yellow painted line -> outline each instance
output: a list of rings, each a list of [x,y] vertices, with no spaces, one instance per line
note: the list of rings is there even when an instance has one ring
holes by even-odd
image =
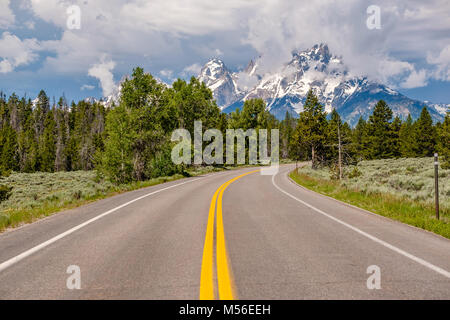
[[[222,184],[215,192],[211,202],[208,217],[207,227],[204,245],[202,263],[201,273],[200,288],[200,300],[214,300],[213,269],[213,241],[214,225],[215,207],[217,196],[223,186]]]
[[[208,218],[207,229],[205,239],[203,254],[200,287],[200,300],[211,300],[215,299],[214,291],[213,270],[213,242],[215,207],[217,199],[217,215],[216,238],[216,254],[217,274],[219,298],[226,300],[231,300],[235,297],[233,280],[230,267],[229,267],[223,223],[222,204],[223,193],[228,186],[233,182],[249,174],[261,171],[255,170],[238,176],[222,184],[215,192],[211,201]]]

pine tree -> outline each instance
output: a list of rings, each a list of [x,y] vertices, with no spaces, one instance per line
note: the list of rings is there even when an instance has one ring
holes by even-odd
[[[368,157],[371,159],[378,159],[389,158],[393,157],[393,153],[390,136],[391,128],[391,122],[393,114],[392,111],[384,101],[380,100],[375,106],[373,113],[370,117],[367,125],[368,141]]]
[[[300,148],[297,150],[305,156],[306,155],[310,156],[312,163],[312,168],[317,168],[318,162],[324,159],[324,149],[326,133],[326,128],[327,124],[326,117],[323,107],[319,102],[317,97],[312,90],[309,90],[304,105],[304,111],[300,113],[300,116],[297,125],[295,135],[295,141],[299,144]]]
[[[443,123],[439,129],[438,132],[439,133],[437,141],[437,146],[439,154],[443,161],[441,161],[441,167],[445,169],[450,169],[450,112],[447,112],[445,119]]]
[[[432,119],[426,107],[424,107],[419,118],[417,120],[415,124],[415,132],[416,150],[416,155],[420,157],[428,157],[433,156],[436,146],[436,131],[433,125]]]
[[[396,116],[391,124],[389,142],[389,147],[391,151],[391,156],[397,158],[401,157],[401,150],[400,152],[401,147],[400,138],[399,139],[402,123],[401,119],[397,116]]]
[[[13,129],[9,124],[7,124],[0,129],[0,175],[13,170],[18,170],[18,164],[17,141],[16,133]]]
[[[56,126],[53,113],[53,109],[47,113],[47,116],[44,123],[44,130],[40,140],[39,151],[39,157],[41,161],[39,171],[52,172],[55,170],[56,146],[56,138],[55,140],[56,132]]]
[[[64,171],[68,169],[67,163],[66,144],[67,146],[69,127],[68,129],[69,122],[68,124],[69,116],[65,100],[62,96],[58,103],[57,108],[54,113],[56,126],[56,135],[55,158],[55,171]]]
[[[414,124],[410,113],[405,122],[401,126],[399,134],[400,148],[400,153],[402,157],[416,157],[415,144],[415,135]]]
[[[368,139],[367,126],[368,128],[366,121],[361,117],[360,117],[356,126],[353,132],[353,149],[356,154],[357,158],[357,160],[367,159],[369,158],[368,147]]]
[[[290,153],[290,143],[293,137],[295,129],[295,120],[288,111],[286,111],[285,118],[280,124],[281,149],[281,157],[284,158],[288,158]]]

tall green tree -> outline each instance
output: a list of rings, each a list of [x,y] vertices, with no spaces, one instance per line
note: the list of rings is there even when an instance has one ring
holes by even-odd
[[[426,107],[424,107],[421,112],[420,116],[417,120],[415,124],[416,155],[420,157],[428,157],[433,155],[435,151],[436,147],[436,130],[433,124],[432,119]]]
[[[112,181],[119,184],[129,182],[133,180],[133,146],[136,136],[136,132],[130,128],[132,128],[132,122],[131,111],[126,108],[124,104],[120,104],[120,105],[111,110],[107,116],[106,125],[106,130],[108,137],[105,142],[105,150],[102,156],[102,168]]]
[[[389,147],[391,151],[391,156],[397,158],[401,156],[401,152],[400,133],[402,122],[401,120],[397,115],[392,122],[391,125],[390,130],[389,143]]]
[[[323,106],[319,102],[317,97],[312,90],[309,90],[304,105],[304,110],[300,114],[295,133],[295,141],[299,146],[296,152],[299,152],[304,156],[310,157],[312,164],[312,168],[317,168],[319,161],[323,161],[324,155],[324,148],[326,141],[326,129],[327,125],[326,116]]]
[[[394,156],[393,147],[391,143],[391,122],[393,115],[392,111],[386,103],[381,99],[375,106],[372,114],[369,118],[367,125],[367,134],[368,140],[367,151],[369,159],[375,159],[390,158]]]
[[[9,124],[5,124],[0,130],[0,175],[10,171],[19,169],[18,164],[17,139],[16,133],[13,129]]]
[[[442,158],[441,164],[442,168],[450,169],[450,112],[447,112],[445,119],[443,123],[439,129],[439,133],[437,141],[437,146],[439,154]]]
[[[291,115],[287,110],[286,113],[285,118],[284,120],[280,122],[280,127],[281,149],[281,157],[284,158],[288,158],[290,153],[291,153],[290,148],[290,143],[293,138],[296,124],[296,119],[293,117]]]
[[[56,146],[56,124],[54,119],[53,110],[47,112],[46,118],[44,124],[44,129],[43,133],[40,138],[39,143],[39,154],[40,164],[39,171],[52,172],[55,170]]]
[[[399,133],[400,153],[402,157],[416,157],[416,151],[415,141],[416,143],[414,125],[412,118],[410,113],[405,122],[402,123]]]
[[[353,140],[352,138],[354,151],[356,154],[357,160],[369,159],[368,144],[368,126],[366,121],[361,117],[360,117],[356,126],[353,131]]]

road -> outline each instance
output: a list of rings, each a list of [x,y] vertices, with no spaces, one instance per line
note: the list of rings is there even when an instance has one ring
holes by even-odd
[[[285,165],[276,176],[265,176],[251,168],[216,173],[171,182],[122,194],[57,214],[0,235],[0,299],[270,299],[450,299],[450,241],[437,235],[384,218],[333,200],[297,186],[286,176],[293,165]],[[67,279],[73,275],[67,273],[68,266],[79,266],[81,289],[67,289]],[[367,279],[373,275],[367,272],[368,266],[378,266],[381,289],[367,289]]]

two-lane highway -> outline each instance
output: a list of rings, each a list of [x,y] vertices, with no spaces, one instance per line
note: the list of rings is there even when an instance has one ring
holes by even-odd
[[[299,187],[287,178],[290,165],[281,167],[277,176],[264,176],[250,168],[218,173],[176,181],[119,195],[55,215],[40,221],[0,235],[0,299],[196,299],[200,298],[285,299],[414,299],[427,298],[450,299],[450,240],[343,204]],[[79,266],[81,273],[81,290],[71,290],[66,287],[67,268],[72,265]],[[367,285],[367,267],[377,265],[381,272],[381,289],[368,290]]]

